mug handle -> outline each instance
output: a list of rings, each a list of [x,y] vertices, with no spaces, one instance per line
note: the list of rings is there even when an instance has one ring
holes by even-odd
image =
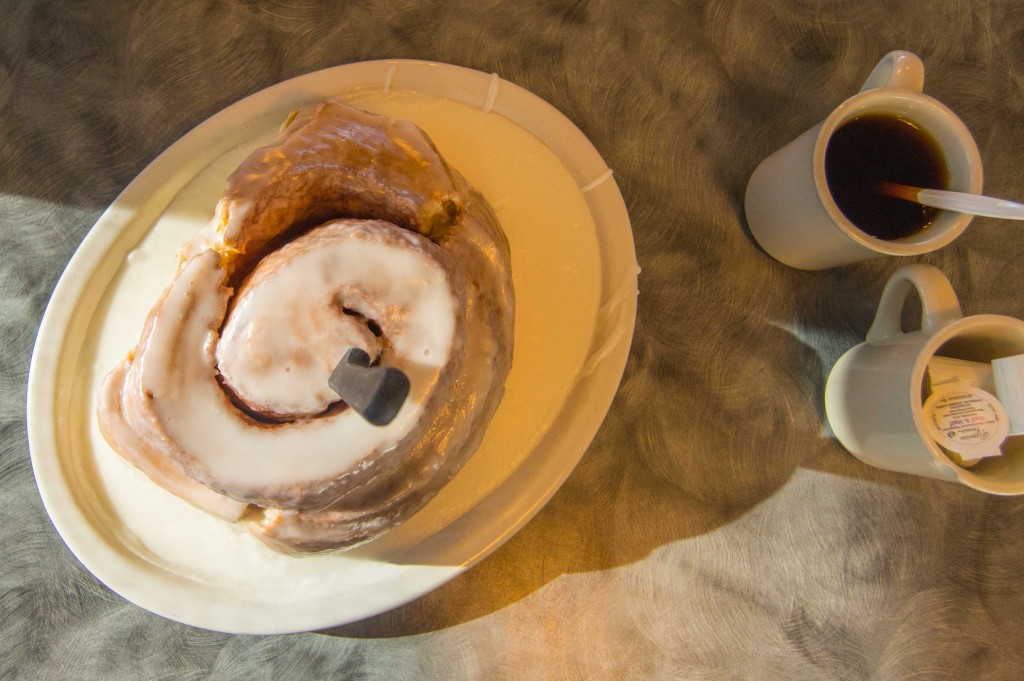
[[[865,337],[868,342],[883,340],[903,333],[900,324],[901,314],[907,295],[915,288],[922,304],[921,330],[929,336],[949,323],[962,317],[962,312],[956,295],[949,281],[937,267],[924,264],[912,264],[900,268],[890,278],[884,287],[876,315]]]
[[[910,52],[898,50],[889,53],[876,65],[861,88],[860,92],[878,88],[895,88],[913,91],[919,93],[923,91],[924,79],[924,64],[918,56]]]

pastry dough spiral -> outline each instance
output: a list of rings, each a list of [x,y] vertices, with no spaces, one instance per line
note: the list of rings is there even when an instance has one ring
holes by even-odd
[[[307,108],[290,119],[275,144],[256,150],[233,174],[208,226],[181,250],[178,274],[148,315],[138,346],[106,377],[97,400],[99,427],[114,449],[159,484],[205,510],[242,523],[274,549],[301,554],[358,545],[403,521],[430,500],[475,451],[502,395],[512,356],[513,301],[507,242],[489,205],[441,157],[425,134],[411,123],[386,119],[331,100]],[[367,423],[328,388],[327,379],[347,348],[363,348],[375,361],[399,368],[410,378],[410,394],[394,421],[382,428]]]

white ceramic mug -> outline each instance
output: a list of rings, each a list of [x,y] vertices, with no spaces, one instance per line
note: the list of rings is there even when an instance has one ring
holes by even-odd
[[[977,490],[1003,495],[1024,494],[1024,437],[1007,439],[1003,444],[1003,456],[985,459],[969,470],[956,465],[929,434],[923,404],[926,397],[926,372],[929,360],[936,354],[977,362],[990,362],[998,358],[1024,354],[1024,321],[1005,316],[986,314],[964,317],[952,287],[941,271],[931,265],[915,264],[902,267],[893,274],[883,291],[876,315],[864,341],[844,354],[832,368],[825,387],[825,411],[833,432],[846,449],[863,462],[884,469],[959,482]],[[900,328],[901,315],[906,297],[915,289],[921,300],[921,330],[906,332]]]
[[[949,189],[963,192],[982,193],[982,165],[975,141],[961,120],[939,101],[922,94],[925,67],[915,54],[897,50],[885,56],[873,70],[860,92],[838,106],[827,118],[761,162],[749,180],[745,196],[745,215],[753,237],[768,254],[791,267],[811,270],[822,269],[887,255],[915,255],[938,249],[955,239],[967,226],[972,216],[943,210],[925,230],[902,239],[884,240],[867,234],[847,219],[831,196],[825,174],[825,153],[834,131],[852,118],[869,113],[887,113],[909,121],[928,132],[936,141],[949,169]]]

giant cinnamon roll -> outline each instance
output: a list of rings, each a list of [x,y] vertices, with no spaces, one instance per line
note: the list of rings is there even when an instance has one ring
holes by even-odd
[[[302,553],[349,547],[372,538],[403,521],[433,497],[476,449],[501,397],[511,363],[513,306],[507,242],[488,203],[448,166],[425,134],[410,122],[393,121],[332,101],[310,107],[289,118],[277,142],[253,152],[234,172],[208,226],[182,249],[177,275],[147,317],[139,344],[105,379],[97,400],[100,430],[114,449],[162,486],[203,509],[245,526],[274,549]],[[394,420],[384,427],[368,423],[327,386],[332,371],[348,348],[363,349],[374,362],[399,368],[409,379],[409,394]]]

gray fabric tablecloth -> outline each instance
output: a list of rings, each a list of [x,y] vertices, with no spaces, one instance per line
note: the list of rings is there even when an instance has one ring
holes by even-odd
[[[795,271],[770,259],[750,240],[741,209],[745,182],[759,160],[816,122],[857,88],[878,59],[893,48],[915,51],[927,66],[926,89],[958,113],[977,137],[990,194],[1024,198],[1024,12],[1008,0],[870,2],[726,0],[667,2],[473,0],[347,2],[223,0],[161,2],[6,0],[0,3],[0,439],[0,679],[1020,679],[1024,673],[1024,500],[989,496],[953,484],[875,470],[854,459],[831,437],[822,409],[824,378],[839,355],[864,337],[886,277],[904,262],[890,258],[818,272]],[[32,475],[25,426],[26,383],[33,343],[47,300],[63,268],[100,213],[157,154],[212,113],[263,87],[321,68],[382,57],[436,60],[498,74],[552,102],[584,131],[614,171],[631,216],[642,273],[636,334],[621,388],[602,428],[573,475],[534,520],[482,563],[443,587],[391,612],[325,632],[263,637],[219,634],[174,623],[131,605],[99,583],[72,556],[45,515]],[[937,265],[949,276],[966,312],[1024,316],[1024,239],[1016,225],[979,218],[953,246],[913,260]]]

